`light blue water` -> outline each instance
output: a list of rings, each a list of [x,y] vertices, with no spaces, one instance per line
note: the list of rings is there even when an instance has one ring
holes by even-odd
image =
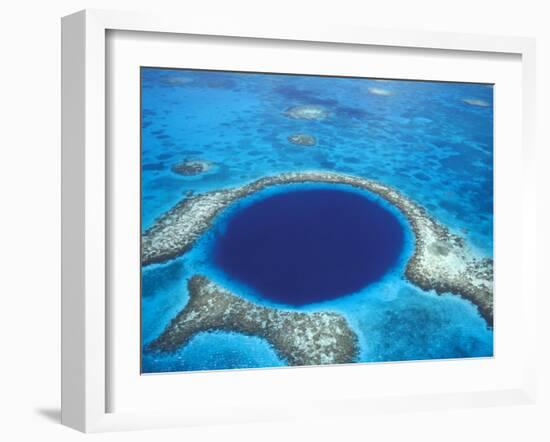
[[[143,230],[190,191],[199,192],[239,185],[269,175],[287,171],[322,170],[341,172],[376,180],[394,187],[426,208],[432,216],[467,239],[471,246],[485,256],[492,256],[493,190],[493,88],[485,85],[399,81],[151,69],[142,69],[142,226]],[[330,301],[296,308],[303,310],[333,310],[344,314],[360,338],[362,362],[483,356],[493,355],[492,333],[471,303],[451,294],[442,296],[420,290],[403,279],[403,267],[411,247],[409,243],[399,264],[380,281],[357,293]],[[156,337],[187,302],[186,279],[196,273],[202,273],[251,300],[271,304],[238,281],[231,280],[213,265],[209,257],[212,235],[207,234],[188,254],[164,265],[155,265],[143,269],[142,309],[142,337],[144,345]],[[204,333],[173,355],[143,354],[143,372],[149,372],[274,366],[284,364],[264,340],[236,334]],[[296,120],[286,117],[283,112],[292,105],[323,105],[331,114],[323,121]],[[203,159],[216,165],[209,173],[185,177],[171,172],[170,166],[185,159]],[[316,136],[317,146],[306,148],[289,143],[287,136],[300,132]],[[464,99],[477,99],[488,103],[486,107],[465,104]],[[391,95],[374,95],[368,88],[384,89]]]

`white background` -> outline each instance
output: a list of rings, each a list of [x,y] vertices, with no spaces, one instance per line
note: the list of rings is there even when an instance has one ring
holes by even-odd
[[[539,116],[538,142],[541,155],[538,160],[542,201],[548,199],[547,168],[549,157],[543,148],[550,145],[546,128],[550,119],[550,90],[545,79],[550,79],[550,38],[549,15],[542,1],[526,0],[515,2],[468,0],[449,2],[423,0],[343,1],[327,3],[294,0],[266,2],[238,0],[222,1],[203,0],[195,2],[155,0],[93,0],[39,1],[21,0],[2,7],[0,19],[2,67],[0,71],[0,135],[2,156],[0,179],[2,214],[0,222],[1,265],[0,368],[0,438],[7,440],[80,440],[84,439],[148,441],[152,439],[200,441],[304,440],[457,440],[510,440],[541,441],[550,439],[550,363],[549,326],[544,314],[550,306],[542,294],[550,293],[547,282],[539,281],[540,303],[540,395],[538,404],[533,406],[430,412],[371,416],[364,418],[261,424],[254,425],[126,433],[85,436],[59,425],[60,219],[60,16],[86,7],[160,11],[164,7],[179,14],[210,14],[232,16],[269,17],[275,22],[291,18],[309,22],[333,22],[378,27],[535,36],[538,40]],[[539,217],[539,263],[541,271],[547,258],[541,252],[549,247],[547,234],[542,232],[542,226],[550,225],[548,207],[545,201]]]

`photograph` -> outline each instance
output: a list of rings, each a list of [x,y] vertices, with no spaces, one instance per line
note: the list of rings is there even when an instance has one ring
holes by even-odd
[[[335,76],[273,72],[248,72],[141,66],[140,75],[141,179],[141,272],[141,293],[136,293],[136,303],[141,303],[141,374],[152,374],[212,370],[263,369],[287,367],[493,357],[493,215],[494,131],[493,84],[425,80]]]
[[[550,247],[550,129],[550,36],[544,2],[465,1],[452,8],[434,0],[379,2],[220,1],[180,2],[25,0],[5,3],[2,26],[5,66],[1,71],[4,146],[2,239],[4,264],[3,348],[1,441],[110,442],[151,442],[157,433],[163,442],[327,442],[356,440],[446,442],[490,441],[550,442],[550,322],[543,314],[550,309],[547,251]]]

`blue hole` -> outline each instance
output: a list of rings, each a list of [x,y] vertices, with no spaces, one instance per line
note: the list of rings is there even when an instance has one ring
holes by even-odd
[[[378,280],[396,264],[404,246],[404,234],[403,225],[397,217],[377,200],[371,199],[356,192],[337,189],[308,189],[290,191],[268,196],[236,210],[228,219],[225,228],[215,241],[213,252],[214,263],[228,275],[273,302],[296,306],[333,299],[357,291]]]

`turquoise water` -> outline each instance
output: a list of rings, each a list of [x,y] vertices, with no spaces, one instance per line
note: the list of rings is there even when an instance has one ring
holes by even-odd
[[[268,175],[291,171],[312,170],[335,171],[372,179],[396,188],[427,209],[432,216],[463,237],[480,254],[492,257],[493,193],[493,88],[487,85],[302,76],[250,74],[142,68],[142,230],[148,229],[152,222],[190,191],[197,193],[240,185]],[[361,348],[359,362],[488,356],[493,354],[493,334],[472,304],[450,293],[442,296],[420,290],[403,278],[403,267],[412,250],[412,235],[406,221],[398,212],[407,241],[398,262],[377,281],[360,290],[335,299],[293,307],[272,302],[247,285],[228,276],[212,260],[214,232],[228,222],[231,212],[249,204],[244,200],[226,211],[188,254],[167,263],[143,268],[142,291],[142,340],[144,346],[159,334],[188,301],[186,282],[191,275],[201,273],[253,302],[297,310],[332,310],[343,314],[359,337]],[[143,351],[142,371],[151,372],[285,366],[266,340],[232,333],[211,332],[198,335],[177,353],[160,355]],[[297,120],[284,115],[284,111],[295,105],[320,105],[330,113],[324,120]],[[213,166],[207,172],[190,177],[174,173],[170,167],[184,160],[205,160]],[[316,146],[306,147],[290,143],[287,136],[301,132],[315,136]],[[271,189],[253,197],[257,199],[293,188],[283,185],[284,189]],[[477,106],[463,101],[474,99]]]

